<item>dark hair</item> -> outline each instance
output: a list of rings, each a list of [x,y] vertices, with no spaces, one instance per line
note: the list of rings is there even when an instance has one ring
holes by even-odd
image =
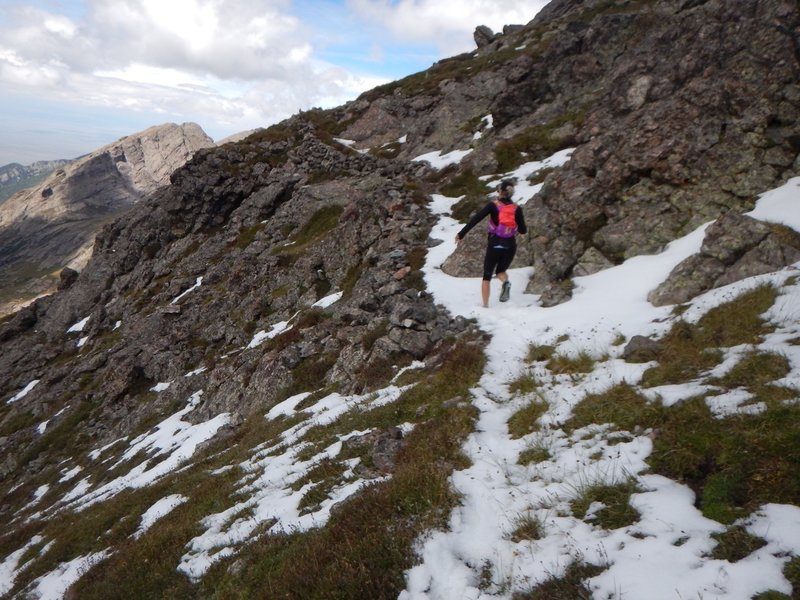
[[[505,191],[509,188],[513,188],[515,185],[515,181],[511,179],[504,179],[499,185],[499,190],[501,191]]]

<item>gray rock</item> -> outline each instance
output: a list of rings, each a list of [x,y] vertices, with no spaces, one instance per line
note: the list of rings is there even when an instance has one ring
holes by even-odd
[[[495,34],[489,27],[484,25],[479,25],[475,30],[473,36],[475,42],[478,48],[482,48],[490,44],[495,38]]]
[[[800,234],[786,229],[777,229],[750,217],[729,211],[708,228],[699,253],[689,257],[676,266],[666,280],[648,294],[648,300],[656,306],[682,303],[707,290],[729,284],[742,279],[776,270],[800,260]]]
[[[540,305],[544,307],[551,307],[563,303],[571,298],[572,286],[570,280],[553,283],[547,285],[542,292],[540,298]]]
[[[199,150],[213,145],[213,141],[196,124],[186,123],[181,125],[169,124],[153,127],[103,147],[85,157],[70,162],[46,178],[41,184],[16,194],[0,206],[0,290],[30,297],[55,290],[55,284],[48,277],[26,275],[33,264],[39,270],[51,271],[65,266],[82,270],[90,255],[94,238],[104,223],[127,212],[136,203],[169,183],[169,177],[176,169],[184,164]],[[16,308],[16,304],[0,305],[0,316]]]
[[[583,276],[590,275],[614,266],[612,262],[607,259],[600,251],[593,247],[591,247],[581,256],[572,273],[577,276]]]
[[[66,266],[61,272],[59,278],[58,290],[68,289],[77,279],[79,274],[77,271]]]
[[[406,352],[416,359],[424,358],[432,348],[432,343],[427,332],[418,331],[411,329],[405,329],[395,328],[390,331],[389,339],[395,343],[402,351]]]
[[[737,261],[744,253],[758,245],[771,231],[768,225],[745,215],[730,211],[708,227],[700,251],[701,255],[713,258],[728,266]]]
[[[503,26],[503,35],[507,35],[516,33],[524,29],[524,25],[518,24],[508,24]]]
[[[649,362],[653,360],[657,360],[660,354],[661,346],[659,342],[643,336],[637,335],[632,337],[623,350],[623,357],[627,362],[638,363]]]

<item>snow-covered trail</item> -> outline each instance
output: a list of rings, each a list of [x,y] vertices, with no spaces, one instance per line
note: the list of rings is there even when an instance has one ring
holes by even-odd
[[[577,280],[572,301],[547,309],[538,306],[536,296],[522,294],[533,270],[511,270],[512,294],[510,302],[498,304],[499,283],[494,280],[489,309],[480,305],[480,279],[448,277],[439,267],[455,248],[454,235],[462,226],[446,215],[455,199],[435,195],[431,209],[441,217],[431,236],[443,242],[430,250],[424,271],[429,292],[453,314],[476,319],[482,329],[493,335],[487,350],[487,367],[472,397],[480,413],[477,427],[464,446],[473,466],[453,474],[452,484],[462,496],[461,505],[452,513],[448,531],[431,532],[419,545],[420,564],[406,573],[407,587],[400,600],[482,600],[507,597],[561,574],[572,562],[587,562],[607,569],[589,582],[595,598],[672,599],[696,597],[746,600],[767,589],[792,593],[782,573],[785,552],[800,553],[800,508],[768,504],[748,521],[747,528],[770,543],[750,557],[734,564],[708,557],[716,542],[710,536],[726,527],[704,517],[694,506],[694,494],[686,487],[660,476],[645,474],[652,443],[646,433],[611,446],[598,425],[595,432],[580,430],[568,437],[559,426],[586,394],[601,392],[622,381],[635,385],[648,365],[626,363],[618,358],[623,348],[613,344],[615,339],[663,333],[669,326],[671,307],[655,308],[645,297],[680,261],[699,250],[706,226],[671,244],[661,254],[634,258],[617,267]],[[644,492],[632,495],[631,503],[642,516],[632,527],[607,532],[571,515],[569,503],[587,485],[620,483],[633,475]],[[550,407],[539,422],[550,428],[513,440],[506,424],[512,415],[534,399],[531,395],[511,394],[507,385],[524,374],[532,374],[542,385],[536,395]],[[531,345],[555,345],[559,354],[587,353],[598,360],[593,371],[583,376],[553,375],[540,365],[526,365],[525,358]],[[771,194],[766,194],[753,216],[786,222],[787,206],[796,219],[797,179]],[[768,280],[780,284],[790,275],[786,272],[752,279],[707,293],[694,303],[701,313],[748,288]],[[536,520],[543,528],[542,539],[513,542],[511,534],[526,518]],[[520,452],[532,447],[548,449],[551,459],[527,466],[518,464]]]

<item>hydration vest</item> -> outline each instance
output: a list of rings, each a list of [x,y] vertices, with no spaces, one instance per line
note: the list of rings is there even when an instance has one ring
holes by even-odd
[[[498,222],[496,225],[490,216],[488,223],[488,229],[489,233],[501,238],[512,238],[517,234],[516,213],[517,205],[514,203],[504,204],[499,200],[495,200],[495,204],[498,209]]]

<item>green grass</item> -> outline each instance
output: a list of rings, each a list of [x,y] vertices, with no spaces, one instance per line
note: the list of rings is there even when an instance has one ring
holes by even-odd
[[[343,297],[348,300],[352,295],[354,289],[364,272],[364,263],[359,263],[349,268],[339,288],[343,291]]]
[[[544,524],[540,518],[530,513],[526,513],[518,516],[514,523],[515,528],[511,534],[510,539],[516,542],[527,540],[538,540],[543,538],[545,530]]]
[[[777,353],[754,350],[745,354],[737,364],[722,377],[709,382],[731,388],[744,387],[754,391],[773,381],[785,377],[791,370],[788,359],[783,355]]]
[[[602,393],[588,395],[580,403],[576,405],[569,420],[564,425],[564,430],[569,433],[587,425],[613,423],[619,430],[632,431],[637,427],[654,427],[660,425],[666,417],[664,409],[659,403],[652,403],[643,396],[631,385],[624,383],[617,385]]]
[[[0,417],[0,436],[7,436],[38,424],[44,419],[36,417],[32,412],[13,408],[7,408]]]
[[[369,150],[369,154],[378,158],[393,159],[397,157],[402,148],[402,144],[396,141],[387,143]]]
[[[44,434],[27,447],[20,458],[18,468],[22,468],[41,454],[46,453],[51,459],[65,457],[67,453],[73,454],[82,450],[88,450],[91,444],[91,440],[87,432],[76,436],[74,432],[78,429],[78,425],[89,418],[98,405],[94,400],[80,400],[71,403],[70,409],[54,426],[48,427]]]
[[[389,330],[389,321],[386,319],[381,319],[372,322],[371,327],[364,335],[361,341],[363,349],[368,352],[372,350],[376,342],[388,334]]]
[[[525,359],[527,363],[546,361],[550,360],[553,356],[555,352],[555,347],[550,345],[542,345],[530,344],[527,355]]]
[[[470,169],[466,169],[455,176],[439,188],[440,193],[449,197],[465,196],[453,205],[451,212],[453,218],[462,223],[466,223],[475,213],[486,205],[489,200],[488,195],[491,191],[490,187],[483,181]]]
[[[234,245],[238,248],[242,249],[245,248],[253,242],[258,233],[266,227],[265,223],[258,223],[248,227],[242,227],[240,230]]]
[[[518,460],[518,464],[525,466],[526,465],[534,464],[548,460],[552,457],[551,452],[546,448],[534,445],[523,450],[520,454]]]
[[[230,561],[224,561],[203,580],[201,596],[221,599],[259,597],[304,599],[395,598],[405,586],[403,572],[415,562],[414,544],[417,537],[426,529],[443,525],[457,499],[449,484],[449,473],[455,465],[464,465],[460,449],[466,435],[472,430],[475,416],[474,409],[467,407],[442,412],[417,427],[406,439],[406,445],[398,456],[397,469],[391,480],[372,486],[340,505],[326,527],[303,534],[265,537],[251,545],[247,553],[236,559],[236,573],[229,571]]]
[[[511,171],[525,162],[544,158],[553,154],[558,151],[568,147],[574,140],[556,135],[556,130],[567,123],[571,123],[580,128],[586,116],[586,111],[575,111],[564,113],[548,123],[532,126],[512,138],[498,142],[494,150],[499,172]]]
[[[745,293],[733,300],[710,310],[695,325],[683,320],[678,320],[660,342],[659,364],[644,372],[642,384],[649,387],[689,382],[699,377],[701,373],[719,364],[723,354],[717,349],[742,344],[757,344],[766,333],[775,329],[769,327],[761,315],[771,307],[779,291],[773,286],[765,285]]]
[[[630,505],[630,498],[631,494],[641,491],[633,478],[627,481],[616,485],[597,484],[589,485],[579,490],[578,496],[571,503],[571,508],[574,515],[579,518],[583,519],[593,502],[600,502],[606,506],[593,513],[592,522],[605,529],[616,529],[628,526],[638,521],[640,516],[637,510]]]
[[[477,382],[483,371],[485,356],[481,346],[473,342],[459,342],[444,351],[442,363],[434,373],[400,395],[397,401],[377,408],[354,409],[344,415],[331,425],[312,428],[302,440],[312,444],[316,451],[326,447],[337,440],[338,435],[375,428],[384,429],[407,422],[419,422],[429,418],[435,418],[448,410],[443,403],[456,397],[468,398],[471,387]]]
[[[298,506],[301,513],[316,510],[323,501],[327,499],[332,490],[343,482],[342,476],[348,467],[340,462],[328,459],[324,459],[303,478],[293,485],[293,489],[298,490],[308,483],[314,483],[313,487],[305,493]]]
[[[748,514],[764,503],[773,502],[800,505],[800,406],[775,404],[759,415],[735,415],[720,419],[713,416],[702,398],[696,398],[666,410],[666,419],[659,428],[649,462],[655,472],[686,483],[697,493],[699,509],[708,517],[726,524]]]
[[[186,550],[185,545],[199,532],[198,523],[205,515],[220,510],[229,503],[228,497],[233,491],[233,479],[239,476],[234,470],[222,476],[211,477],[198,474],[192,477],[193,483],[181,482],[180,488],[190,487],[189,494],[190,500],[172,512],[138,540],[122,539],[115,546],[116,551],[110,558],[92,569],[72,587],[75,597],[100,600],[150,598],[192,599],[196,597],[194,586],[176,568]],[[164,495],[170,491],[167,487],[157,486],[148,491],[159,491]],[[117,503],[116,499],[104,504],[113,505]],[[139,509],[146,508],[143,504]]]
[[[653,451],[648,461],[654,472],[688,484],[697,494],[697,504],[705,516],[727,524],[748,514],[765,502],[800,504],[800,407],[779,401],[792,395],[790,390],[768,385],[763,377],[759,379],[758,393],[768,402],[765,412],[754,415],[734,415],[719,419],[713,415],[703,397],[692,398],[670,407],[646,400],[631,385],[621,384],[601,394],[589,395],[574,408],[572,416],[564,425],[565,431],[571,432],[591,424],[613,423],[618,430],[633,431],[639,428],[655,432]],[[772,373],[780,376],[781,369]]]
[[[555,374],[581,374],[590,373],[594,368],[596,361],[591,355],[582,350],[577,356],[573,357],[565,355],[553,355],[546,364],[547,368]]]
[[[517,439],[522,437],[528,434],[539,430],[538,419],[548,410],[548,404],[540,399],[532,401],[509,418],[508,423],[509,432],[512,438]]]
[[[336,364],[337,357],[334,353],[327,353],[322,355],[308,358],[301,361],[299,365],[292,370],[292,381],[282,393],[280,397],[288,398],[302,392],[309,391],[313,391],[319,388],[327,385],[326,377],[331,368]]]
[[[532,373],[526,373],[516,379],[509,384],[509,392],[514,395],[524,395],[532,393],[539,388],[540,384],[536,379]]]
[[[726,560],[732,563],[740,561],[768,543],[764,539],[755,537],[748,533],[744,527],[740,526],[734,526],[728,528],[725,532],[710,534],[718,542],[711,554],[712,558],[720,560]]]
[[[559,577],[555,576],[528,591],[514,594],[512,600],[592,600],[593,596],[591,591],[585,583],[586,580],[598,575],[603,572],[603,568],[582,563],[576,562],[567,568],[563,575]]]
[[[89,571],[75,586],[76,598],[192,598],[192,591],[188,581],[175,570],[187,542],[196,534],[197,523],[202,516],[219,509],[221,502],[226,502],[238,473],[234,471],[213,477],[196,469],[179,483],[174,476],[148,488],[124,491],[109,501],[97,504],[78,513],[63,512],[51,517],[38,532],[47,540],[53,540],[47,551],[32,563],[17,583],[17,590],[39,576],[55,569],[59,564],[83,555],[112,547],[116,550],[112,556]],[[139,526],[139,516],[159,499],[172,493],[184,493],[191,499],[137,541],[129,537]]]
[[[791,584],[793,589],[792,596],[793,599],[800,598],[800,557],[795,557],[788,561],[784,569],[784,575]]]
[[[53,562],[72,559],[78,553],[106,548],[113,542],[115,551],[111,557],[88,572],[72,589],[76,596],[83,599],[197,598],[197,588],[175,569],[190,540],[203,531],[198,522],[206,515],[223,511],[234,504],[241,474],[240,469],[232,469],[218,475],[210,475],[211,471],[230,464],[237,464],[249,458],[254,447],[277,442],[281,432],[297,423],[302,417],[274,419],[268,422],[260,412],[250,416],[226,438],[214,441],[205,452],[207,458],[197,457],[193,466],[179,476],[172,475],[151,487],[122,493],[110,501],[79,513],[65,515],[54,522],[62,531],[46,529],[45,534],[61,541],[55,546],[57,553],[37,568],[36,573],[51,568]],[[190,499],[136,541],[127,536],[139,526],[138,516],[158,499],[177,492]]]
[[[291,244],[276,248],[273,252],[275,254],[287,255],[293,257],[303,254],[308,247],[321,240],[332,230],[337,226],[340,217],[344,209],[339,205],[330,205],[320,209],[314,213],[307,223],[295,234],[289,240]]]

